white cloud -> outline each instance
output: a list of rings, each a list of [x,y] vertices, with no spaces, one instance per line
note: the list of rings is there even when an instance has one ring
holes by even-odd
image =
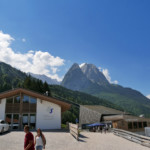
[[[150,94],[146,96],[146,97],[150,99]]]
[[[43,74],[48,76],[59,81],[63,80],[62,79],[57,73],[59,69],[58,68],[64,65],[64,62],[65,60],[57,56],[57,57],[52,56],[50,53],[39,50],[38,51],[30,50],[26,53],[18,53],[14,52],[12,48],[10,46],[11,43],[14,39],[8,34],[4,34],[1,30],[0,33],[0,61],[4,62],[11,65],[12,66],[21,70],[21,71],[34,73],[37,74]]]
[[[22,42],[26,42],[26,39],[24,38],[22,38]]]
[[[111,76],[110,78],[109,70],[107,69],[102,69],[100,66],[99,69],[104,75],[109,82],[110,83],[114,84],[118,84],[118,81],[117,80],[113,81],[111,81]]]
[[[119,83],[117,82],[119,81],[115,80],[113,81],[112,82],[112,83],[117,84]]]

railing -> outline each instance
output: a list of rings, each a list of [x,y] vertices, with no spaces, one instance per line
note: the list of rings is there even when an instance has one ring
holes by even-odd
[[[75,139],[79,140],[79,135],[78,124],[75,124],[69,123],[69,127],[70,133]]]
[[[118,136],[122,137],[133,142],[135,142],[144,146],[150,147],[150,137],[148,137],[140,135],[127,131],[119,129],[112,129],[113,133]]]

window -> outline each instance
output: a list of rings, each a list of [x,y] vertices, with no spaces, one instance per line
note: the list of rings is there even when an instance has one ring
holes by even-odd
[[[138,127],[141,128],[142,128],[142,122],[138,122]]]
[[[36,127],[36,115],[34,114],[30,114],[30,129],[35,129]]]
[[[14,103],[20,103],[20,96],[15,96],[14,99]]]
[[[147,122],[143,122],[143,127],[147,127]]]
[[[6,103],[9,104],[20,103],[20,96],[13,96],[15,97],[8,98],[6,99]]]
[[[19,114],[13,114],[13,124],[12,128],[15,129],[19,129]]]
[[[133,122],[128,122],[128,129],[132,129],[133,128],[132,123]]]
[[[133,125],[134,129],[137,129],[137,122],[133,122]]]
[[[6,103],[8,103],[12,104],[13,102],[13,96],[12,98],[8,98],[6,99]]]
[[[23,97],[23,103],[29,103],[29,96],[25,95]]]
[[[23,114],[23,118],[22,122],[23,126],[28,125],[28,114]]]
[[[30,97],[30,103],[32,104],[36,104],[37,102],[36,98]]]

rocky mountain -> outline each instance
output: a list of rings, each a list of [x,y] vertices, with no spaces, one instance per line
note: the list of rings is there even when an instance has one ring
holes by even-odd
[[[92,81],[89,80],[82,71],[78,64],[75,63],[70,69],[65,76],[61,84],[63,86],[69,89],[79,91],[86,88],[87,87],[91,86],[93,84]]]
[[[105,86],[110,84],[109,83],[103,74],[103,73],[98,70],[95,65],[91,64],[85,64],[80,67],[77,63],[76,63],[72,65],[72,66],[66,74],[61,84],[63,86],[67,88],[72,90],[83,91],[87,89],[92,87],[96,89],[95,90],[101,86],[101,85]]]
[[[96,83],[100,85],[108,85],[109,83],[105,77],[102,72],[100,72],[98,68],[94,65],[92,64],[87,64],[87,63],[83,65],[82,64],[81,69],[84,74],[84,76],[85,74],[87,78],[94,83]]]
[[[48,84],[57,85],[59,85],[61,83],[55,79],[53,79],[45,75],[34,74],[32,73],[27,73],[29,74],[33,77],[41,80],[44,82],[46,81]]]
[[[69,70],[65,76],[63,80],[61,85],[67,88],[72,90],[84,92],[95,96],[109,100],[111,102],[120,106],[126,111],[131,112],[138,115],[143,114],[150,117],[150,103],[149,99],[139,92],[130,88],[125,88],[119,85],[114,84],[110,84],[105,77],[102,72],[100,72],[97,67],[91,64],[84,64],[80,68],[78,64],[74,64]]]

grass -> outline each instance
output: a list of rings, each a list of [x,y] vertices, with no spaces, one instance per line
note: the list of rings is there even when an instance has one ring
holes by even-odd
[[[63,124],[61,124],[61,128],[64,129],[68,128],[67,127],[67,125]]]

